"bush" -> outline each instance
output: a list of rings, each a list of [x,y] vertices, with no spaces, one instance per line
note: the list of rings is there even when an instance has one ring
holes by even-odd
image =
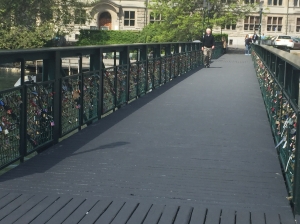
[[[136,43],[139,38],[139,32],[133,31],[125,31],[105,30],[81,30],[80,33],[79,38],[79,42],[78,40],[77,45],[81,46],[86,45],[102,45],[121,44],[129,44]]]

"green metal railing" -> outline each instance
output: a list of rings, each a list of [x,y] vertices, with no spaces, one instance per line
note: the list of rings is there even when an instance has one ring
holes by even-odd
[[[253,45],[252,50],[252,54],[257,76],[268,116],[273,134],[277,150],[285,177],[287,186],[296,216],[300,214],[300,163],[299,159],[300,141],[300,125],[298,121],[300,120],[299,99],[300,64],[300,59],[298,56],[267,46]]]
[[[98,46],[57,48],[22,50],[0,51],[0,64],[7,63],[19,62],[21,66],[21,86],[0,92],[0,169],[18,160],[23,161],[24,157],[35,151],[39,151],[57,143],[63,137],[76,130],[80,130],[84,125],[88,125],[99,119],[105,114],[114,110],[168,82],[175,78],[201,66],[203,59],[201,49],[201,43],[189,43],[136,44],[128,45]],[[39,60],[43,61],[42,68],[42,81],[37,83],[25,82],[25,62]],[[78,61],[78,73],[73,75],[67,75],[62,68],[62,59],[66,57],[76,57]],[[102,53],[114,53],[114,66],[104,68]],[[89,68],[83,69],[83,56],[89,56]],[[129,53],[133,51],[137,52],[137,58],[135,62],[130,62]],[[219,44],[214,52],[214,58],[221,56],[221,49],[218,49]],[[153,50],[153,57],[148,58],[148,53]],[[117,64],[116,52],[120,52]]]

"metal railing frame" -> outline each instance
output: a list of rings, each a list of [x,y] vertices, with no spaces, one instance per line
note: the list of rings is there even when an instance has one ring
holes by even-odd
[[[19,160],[23,162],[25,157],[34,152],[43,150],[58,142],[67,135],[76,130],[81,130],[82,127],[100,119],[107,113],[113,111],[122,106],[161,86],[175,78],[203,65],[201,43],[193,42],[178,42],[174,43],[165,43],[95,46],[52,48],[46,48],[22,50],[8,50],[0,51],[0,64],[19,62],[21,71],[21,86],[0,91],[0,137],[0,169],[5,167]],[[36,83],[25,82],[26,61],[34,61],[43,60],[42,82]],[[78,57],[78,74],[67,76],[62,69],[62,59],[68,57]],[[114,53],[114,65],[109,68],[103,68],[103,53],[119,52],[119,60]],[[89,71],[83,71],[82,60],[84,55],[89,55],[90,61]],[[133,51],[137,52],[137,59],[135,63],[130,62],[129,53]],[[213,55],[214,58],[220,57],[222,50],[219,43]],[[148,53],[153,50],[153,58],[149,59]],[[40,141],[34,140],[35,135]]]
[[[299,85],[300,77],[300,59],[298,56],[267,46],[253,44],[252,51],[252,55],[267,112],[276,145],[279,158],[283,169],[288,191],[290,195],[289,199],[292,205],[295,216],[299,221],[300,211],[300,126],[300,109],[299,111],[300,99]]]

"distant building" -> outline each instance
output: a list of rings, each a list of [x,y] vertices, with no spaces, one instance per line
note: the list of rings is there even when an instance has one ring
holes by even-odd
[[[161,17],[152,17],[146,7],[150,0],[129,0],[125,1],[121,0],[102,0],[96,3],[92,3],[90,7],[88,7],[86,13],[89,13],[92,17],[91,21],[84,21],[80,19],[80,13],[79,13],[79,18],[74,25],[74,31],[70,35],[66,37],[67,41],[75,41],[77,40],[80,29],[94,29],[117,30],[141,30],[146,25],[152,22],[159,21]],[[296,36],[300,36],[300,0],[265,0],[263,7],[263,11],[261,31],[266,36],[275,36],[281,34],[286,34]],[[244,45],[244,36],[255,31],[258,33],[259,25],[259,8],[257,12],[252,14],[244,19],[239,21],[235,24],[228,24],[222,27],[222,32],[227,33],[229,37],[228,45]],[[213,33],[221,33],[221,27],[213,27]],[[245,0],[245,3],[250,3],[259,2],[258,0]],[[84,2],[91,2],[94,0],[80,0]],[[222,2],[226,2],[228,0],[222,0]]]

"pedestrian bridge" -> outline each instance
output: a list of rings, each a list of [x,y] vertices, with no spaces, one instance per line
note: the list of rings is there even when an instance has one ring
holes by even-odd
[[[299,71],[299,65],[285,54],[267,47],[253,46],[252,57],[236,52],[220,55],[217,50],[210,68],[203,68],[200,43],[114,47],[121,52],[119,63],[112,67],[104,69],[101,59],[102,53],[113,48],[97,47],[86,49],[57,49],[47,52],[33,52],[28,51],[1,54],[1,62],[20,61],[23,75],[26,60],[44,59],[43,82],[38,84],[22,82],[22,86],[0,92],[0,114],[2,118],[0,137],[1,165],[6,169],[15,165],[19,159],[23,162],[0,176],[0,223],[71,223],[110,223],[215,224],[293,224],[299,213],[299,189],[298,134],[298,117]],[[66,55],[66,50],[83,53],[77,57],[82,61],[82,54],[90,53],[91,63],[89,70],[85,72],[79,62],[79,73],[63,77],[59,59]],[[131,47],[139,52],[137,62],[129,63],[128,54]],[[153,59],[146,58],[149,47],[155,50]],[[167,55],[159,56],[163,48]],[[35,156],[27,160],[28,156],[36,152]]]

